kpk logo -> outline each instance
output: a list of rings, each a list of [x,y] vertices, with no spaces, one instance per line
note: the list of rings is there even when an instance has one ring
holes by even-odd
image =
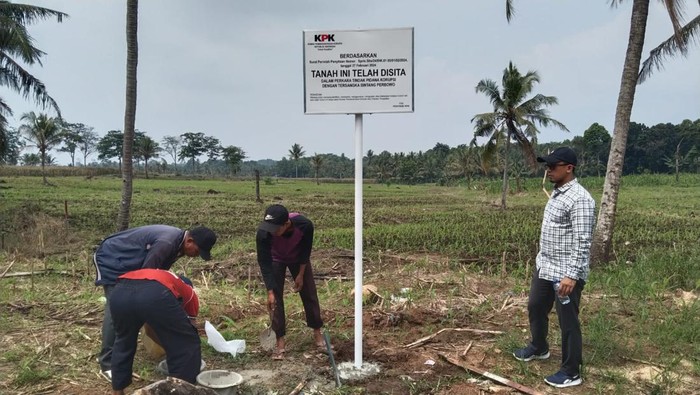
[[[314,36],[314,41],[317,42],[335,42],[334,38],[334,34],[317,34],[315,35]]]

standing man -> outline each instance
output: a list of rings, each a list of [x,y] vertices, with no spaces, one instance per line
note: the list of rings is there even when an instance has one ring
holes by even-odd
[[[175,261],[183,255],[190,257],[200,256],[205,260],[211,260],[211,249],[215,243],[217,238],[216,234],[208,228],[201,226],[186,231],[175,227],[164,225],[149,225],[129,229],[114,234],[104,239],[98,247],[93,257],[96,270],[96,285],[103,286],[106,300],[102,333],[102,347],[99,357],[102,376],[111,382],[112,376],[111,363],[115,334],[110,308],[110,296],[118,277],[127,272],[144,268],[169,270]]]
[[[553,151],[550,155],[536,158],[538,162],[544,162],[549,179],[555,187],[545,207],[540,238],[540,250],[536,258],[536,268],[532,278],[528,306],[529,320],[532,340],[527,347],[517,350],[513,354],[516,359],[527,362],[536,359],[547,359],[550,355],[547,341],[548,329],[548,316],[555,302],[562,340],[562,363],[559,371],[544,379],[547,384],[560,388],[581,385],[580,367],[582,363],[582,338],[580,324],[578,317],[582,291],[589,273],[589,254],[594,223],[595,202],[587,190],[580,185],[575,176],[575,168],[578,161],[573,150],[567,147],[561,147]]]
[[[259,225],[256,237],[257,257],[263,279],[268,292],[267,307],[273,317],[271,325],[277,337],[276,347],[273,353],[273,360],[284,360],[286,327],[283,295],[286,271],[288,269],[294,280],[294,291],[299,292],[304,308],[307,325],[313,329],[314,342],[318,351],[325,351],[325,342],[320,330],[323,325],[317,292],[310,260],[310,256],[312,248],[314,227],[310,220],[298,213],[294,212],[290,214],[284,206],[278,204],[270,206],[266,209],[263,221]]]
[[[113,289],[109,303],[111,312],[113,316],[116,335],[112,355],[112,387],[114,395],[124,395],[124,390],[132,381],[133,360],[136,352],[139,330],[147,323],[147,333],[163,347],[166,352],[168,375],[195,384],[201,365],[201,344],[197,330],[193,324],[199,309],[199,301],[190,281],[184,277],[179,277],[170,271],[155,269],[140,269],[121,275]],[[150,334],[151,329],[156,336]]]

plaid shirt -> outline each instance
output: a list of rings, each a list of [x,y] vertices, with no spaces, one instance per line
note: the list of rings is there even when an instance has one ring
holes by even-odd
[[[595,220],[595,202],[588,191],[584,188],[575,179],[558,188],[555,188],[545,208],[541,230],[540,241],[540,250],[536,259],[536,264],[539,271],[539,278],[551,281],[556,281],[566,277],[576,280],[581,279],[585,281],[589,273],[589,263],[591,239]]]

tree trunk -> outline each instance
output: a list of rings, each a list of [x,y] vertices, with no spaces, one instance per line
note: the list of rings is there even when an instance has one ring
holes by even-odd
[[[681,158],[680,149],[683,139],[684,138],[682,138],[677,145],[676,151],[675,154],[675,181],[678,182],[679,180],[679,174],[681,162]]]
[[[255,174],[255,181],[256,189],[255,187],[256,193],[256,202],[261,203],[263,202],[261,198],[260,197],[260,174],[258,169],[256,169],[254,170]]]
[[[124,230],[129,227],[130,213],[130,206],[132,197],[133,183],[133,150],[134,136],[137,93],[137,69],[138,55],[137,32],[138,10],[138,0],[127,0],[126,32],[127,50],[126,95],[126,104],[124,122],[123,163],[122,175],[123,179],[122,196],[117,224],[118,230]]]
[[[506,202],[508,190],[508,154],[510,142],[510,136],[508,132],[506,132],[506,140],[504,156],[504,162],[503,179],[502,192],[501,207],[504,211],[506,208]]]
[[[44,185],[48,185],[48,182],[46,177],[45,168],[46,155],[46,151],[42,149],[40,152],[41,160],[41,170],[43,182]]]
[[[622,74],[615,118],[614,131],[607,167],[606,175],[597,223],[592,242],[591,253],[591,260],[592,266],[610,261],[617,201],[621,180],[630,120],[638,78],[640,63],[644,42],[649,6],[649,0],[634,0],[632,9],[631,24],[627,50]]]
[[[145,159],[144,162],[145,178],[147,179],[149,178],[148,173],[148,159]]]

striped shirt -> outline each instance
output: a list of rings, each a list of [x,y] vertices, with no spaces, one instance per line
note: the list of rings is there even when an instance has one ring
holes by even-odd
[[[536,264],[539,271],[539,278],[551,281],[557,281],[565,277],[577,280],[586,280],[589,273],[590,247],[595,219],[595,202],[588,191],[574,179],[559,188],[555,188],[545,208],[541,229],[540,242],[540,250],[536,259]]]

